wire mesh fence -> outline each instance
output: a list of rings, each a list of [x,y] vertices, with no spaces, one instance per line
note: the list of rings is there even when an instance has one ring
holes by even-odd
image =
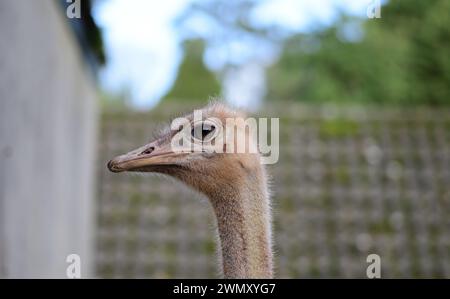
[[[267,168],[272,178],[276,277],[283,278],[325,277],[330,278],[366,278],[367,255],[374,253],[381,257],[381,271],[384,278],[416,278],[450,277],[450,111],[425,108],[340,108],[292,105],[271,107],[258,114],[280,118],[280,158],[278,163]],[[99,161],[98,219],[96,267],[98,277],[200,278],[217,277],[218,269],[215,245],[215,224],[212,211],[207,200],[173,180],[153,175],[111,174],[105,167],[107,160],[118,154],[126,152],[150,140],[160,121],[166,121],[183,108],[162,109],[149,113],[127,112],[110,112],[103,115]]]

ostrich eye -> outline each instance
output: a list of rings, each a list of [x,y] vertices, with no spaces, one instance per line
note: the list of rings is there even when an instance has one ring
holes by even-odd
[[[203,141],[205,141],[206,137],[215,131],[216,127],[214,125],[206,124],[203,123],[195,127],[191,130],[191,136],[195,139]]]

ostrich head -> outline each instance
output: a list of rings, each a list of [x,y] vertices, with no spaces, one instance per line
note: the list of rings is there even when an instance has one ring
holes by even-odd
[[[201,109],[201,118],[197,117],[196,112],[183,118],[181,127],[174,123],[155,140],[128,153],[112,159],[108,164],[108,168],[114,172],[133,171],[162,173],[176,178],[204,194],[210,199],[217,220],[223,273],[226,278],[272,278],[271,221],[269,198],[265,170],[261,162],[261,157],[256,148],[256,141],[244,119],[244,115],[221,104],[216,103]],[[180,150],[172,140],[188,140],[188,150]],[[229,119],[236,121],[229,126]]]
[[[113,172],[150,172],[166,174],[176,178],[197,190],[209,196],[220,190],[245,183],[251,183],[249,179],[256,182],[263,177],[259,153],[249,150],[257,145],[249,134],[249,130],[238,125],[231,128],[235,131],[230,135],[230,127],[226,125],[228,119],[236,120],[244,120],[245,116],[242,112],[233,110],[220,103],[214,103],[200,110],[202,119],[196,120],[194,113],[184,117],[183,125],[187,125],[187,130],[178,126],[166,128],[156,139],[136,149],[112,159],[108,164],[108,168]],[[191,147],[187,150],[174,150],[172,142],[174,137],[181,137],[192,142],[188,145],[198,146],[198,148]],[[237,151],[238,141],[245,144],[244,151]],[[223,142],[225,135],[233,137],[233,142]],[[219,151],[214,151],[217,146],[221,147]],[[230,144],[234,147],[230,150]]]

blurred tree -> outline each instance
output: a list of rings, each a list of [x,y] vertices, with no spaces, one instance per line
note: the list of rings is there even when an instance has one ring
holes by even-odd
[[[100,28],[97,25],[92,15],[92,2],[96,2],[89,0],[85,0],[81,6],[81,11],[82,9],[81,15],[84,16],[82,19],[85,28],[87,41],[89,46],[96,58],[100,65],[104,65],[106,62],[106,58],[104,49],[102,33]]]
[[[424,99],[433,104],[439,104],[450,103],[450,5],[450,1],[444,0],[435,1],[434,0],[428,9],[424,11],[423,20],[424,26],[417,24],[416,30],[412,31],[412,42],[413,40],[412,52],[414,56],[411,67],[413,76],[413,82],[417,84],[417,92],[413,94],[416,99]]]
[[[184,43],[184,49],[185,57],[180,67],[176,81],[169,93],[165,96],[164,101],[169,100],[186,100],[192,102],[203,102],[207,100],[209,96],[214,96],[220,94],[221,88],[219,83],[214,73],[208,70],[203,63],[204,42],[198,39],[196,40],[189,40]]]
[[[268,71],[268,100],[287,99],[307,101],[352,101],[405,104],[450,104],[450,96],[450,19],[448,15],[450,4],[447,0],[422,1],[418,0],[398,0],[389,2],[382,10],[382,18],[365,21],[343,17],[334,26],[323,31],[296,35],[286,41],[283,52],[278,62]]]
[[[253,8],[257,5],[259,0],[225,0],[205,1],[199,0],[193,2],[177,19],[175,23],[182,38],[185,42],[185,58],[179,70],[177,81],[165,99],[186,99],[190,101],[197,100],[205,100],[210,96],[220,95],[221,89],[221,78],[225,77],[229,70],[244,62],[236,60],[236,56],[243,56],[244,51],[249,57],[261,50],[261,45],[267,38],[267,32],[263,29],[257,29],[250,23],[250,15]],[[209,70],[204,63],[204,53],[206,48],[215,55],[213,71]],[[259,46],[254,45],[259,42]]]

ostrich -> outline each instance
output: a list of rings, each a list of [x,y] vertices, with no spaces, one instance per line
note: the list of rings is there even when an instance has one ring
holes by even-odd
[[[167,129],[155,140],[126,154],[113,158],[108,164],[109,171],[114,172],[130,171],[159,173],[171,176],[183,182],[192,188],[207,196],[213,208],[217,223],[219,256],[222,266],[222,273],[225,278],[272,278],[271,218],[267,175],[259,153],[229,153],[226,149],[227,144],[223,145],[224,152],[211,153],[206,151],[176,152],[171,145],[171,141],[175,134],[181,134],[181,129]],[[221,103],[213,103],[200,110],[203,116],[200,122],[195,122],[194,113],[184,117],[192,129],[182,134],[189,134],[188,138],[205,142],[208,138],[215,139],[218,131],[226,129],[225,123],[227,119],[245,118],[242,112],[233,110]],[[205,119],[219,119],[223,125],[217,126],[217,122],[213,124],[207,124]],[[244,129],[245,139],[249,135],[248,130]],[[234,140],[238,138],[236,133]]]

